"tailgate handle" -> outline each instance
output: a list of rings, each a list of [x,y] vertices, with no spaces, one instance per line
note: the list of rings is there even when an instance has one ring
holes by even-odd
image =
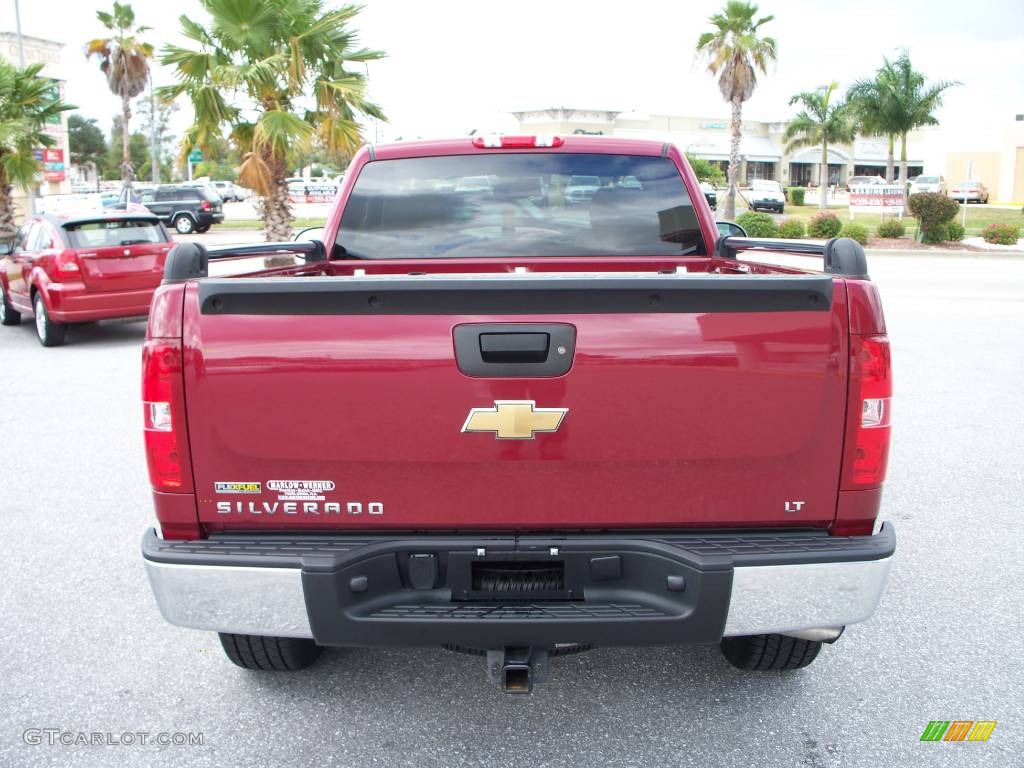
[[[548,333],[513,332],[509,333],[480,333],[479,343],[482,360],[486,363],[543,363],[548,357],[550,338]]]
[[[576,330],[573,325],[565,323],[468,323],[455,326],[453,331],[454,348],[457,366],[462,373],[476,377],[500,377],[523,378],[562,376],[572,368],[575,350]]]

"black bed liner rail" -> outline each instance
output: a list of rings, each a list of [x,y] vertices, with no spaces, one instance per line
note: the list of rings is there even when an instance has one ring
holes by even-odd
[[[739,252],[751,250],[767,251],[784,254],[819,256],[824,258],[824,273],[856,279],[869,279],[865,250],[860,244],[849,238],[831,238],[824,243],[731,236],[724,236],[719,239],[716,245],[716,255],[721,258],[736,259]]]

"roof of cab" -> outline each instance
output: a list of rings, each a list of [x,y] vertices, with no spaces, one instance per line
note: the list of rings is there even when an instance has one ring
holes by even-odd
[[[392,159],[482,153],[586,153],[655,156],[666,154],[668,145],[664,142],[651,140],[587,135],[565,135],[563,144],[557,147],[497,148],[479,148],[473,145],[474,136],[447,139],[417,140],[374,145],[370,145],[369,151],[373,159]]]

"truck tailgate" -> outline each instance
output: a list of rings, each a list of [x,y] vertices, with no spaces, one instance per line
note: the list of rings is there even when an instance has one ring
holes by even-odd
[[[846,406],[848,323],[844,281],[826,276],[776,277],[747,275],[668,278],[660,282],[594,283],[600,290],[545,292],[552,281],[436,281],[419,288],[409,280],[359,284],[351,279],[298,277],[209,280],[188,285],[184,307],[185,383],[190,446],[200,521],[212,530],[280,529],[483,529],[506,530],[752,526],[823,527],[835,517]],[[460,371],[454,338],[457,326],[480,332],[568,326],[568,373],[545,377],[526,367],[473,375]],[[507,416],[496,433],[486,417],[470,432],[473,411]],[[518,408],[523,420],[498,409]]]

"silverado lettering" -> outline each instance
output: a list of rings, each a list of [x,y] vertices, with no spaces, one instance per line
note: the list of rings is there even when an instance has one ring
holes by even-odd
[[[343,513],[343,504],[334,502],[269,502],[265,501],[258,504],[254,502],[233,501],[218,501],[216,507],[218,514],[259,514],[274,515],[280,510],[283,514],[332,514],[339,515]],[[358,515],[363,513],[364,504],[357,502],[349,502],[344,505],[344,512],[351,515]],[[379,503],[371,503],[366,506],[366,513],[373,515],[383,515],[383,505]]]
[[[592,136],[516,137],[397,143],[359,150],[319,240],[210,249],[182,242],[170,252],[153,302],[142,361],[146,451],[159,528],[143,537],[143,556],[158,606],[174,625],[218,631],[230,660],[249,669],[297,669],[311,664],[325,646],[442,646],[486,654],[488,674],[506,691],[525,692],[544,673],[549,655],[600,646],[713,643],[740,669],[794,669],[805,666],[849,625],[870,618],[882,596],[895,547],[894,527],[878,520],[890,438],[892,379],[887,331],[862,248],[850,239],[815,242],[748,239],[736,225],[717,223],[681,151],[664,143]],[[771,265],[779,257],[805,256],[805,268]],[[335,486],[348,497],[375,501],[333,501]]]

